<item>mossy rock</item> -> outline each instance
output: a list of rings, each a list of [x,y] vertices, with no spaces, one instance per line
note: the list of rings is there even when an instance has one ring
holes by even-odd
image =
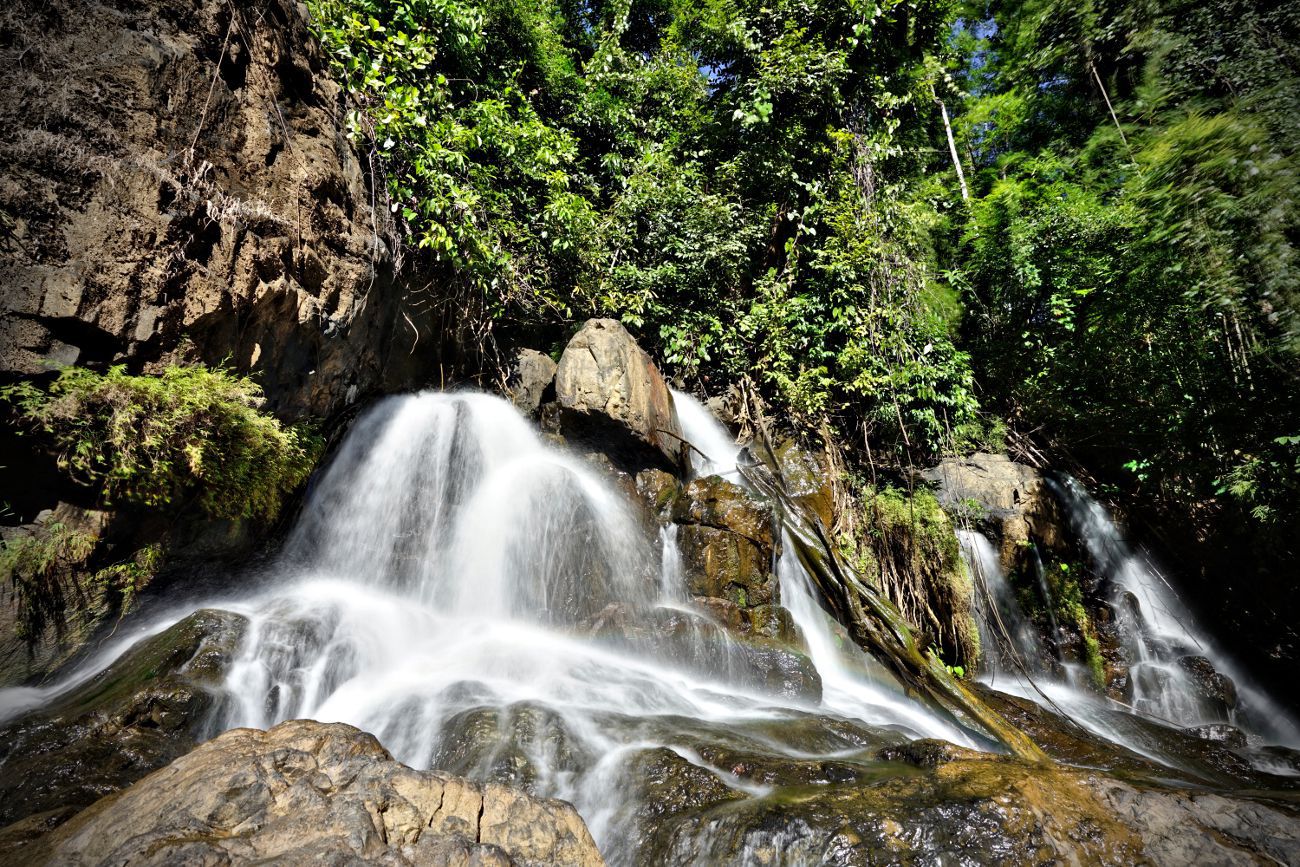
[[[79,808],[120,789],[189,751],[210,732],[208,725],[219,700],[217,689],[248,624],[244,616],[207,609],[194,613],[163,632],[142,641],[94,677],[39,710],[11,722],[0,733],[5,773],[0,781],[0,823],[6,824],[33,814],[66,807]]]
[[[804,448],[794,439],[784,439],[775,446],[775,463],[787,493],[793,501],[815,515],[828,530],[834,525],[835,511],[835,497],[831,471],[823,459]]]
[[[729,631],[738,636],[771,639],[794,646],[803,646],[803,638],[788,609],[779,605],[759,605],[744,607],[730,600],[716,597],[698,596],[693,600]]]
[[[657,468],[650,468],[637,473],[635,479],[636,489],[643,503],[659,524],[665,524],[670,520],[674,504],[682,491],[682,485],[674,475]]]
[[[718,476],[710,476],[690,481],[673,505],[673,522],[685,525],[697,525],[728,531],[748,539],[763,551],[770,552],[774,544],[772,509],[769,504],[756,499],[742,487]]]
[[[778,583],[771,569],[771,554],[744,536],[729,531],[706,526],[688,525],[680,528],[678,539],[686,575],[688,593],[692,595],[725,599],[742,608],[771,605],[779,601]]]
[[[1202,863],[1249,863],[1260,853],[1285,864],[1300,837],[1294,806],[1152,786],[1137,787],[1097,773],[976,752],[940,742],[922,742],[888,751],[873,773],[864,768],[853,782],[782,786],[759,796],[722,798],[656,816],[653,831],[645,836],[636,864],[709,863],[854,865],[867,864],[1013,864],[1080,863],[1106,865]]]

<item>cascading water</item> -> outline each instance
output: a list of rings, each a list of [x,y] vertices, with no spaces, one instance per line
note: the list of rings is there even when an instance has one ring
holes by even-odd
[[[1230,721],[1267,742],[1300,746],[1300,727],[1223,652],[1198,623],[1145,553],[1129,546],[1121,530],[1102,505],[1092,498],[1077,480],[1066,476],[1048,482],[1066,510],[1073,530],[1086,547],[1099,574],[1108,579],[1113,589],[1112,605],[1120,615],[1118,621],[1131,662],[1135,707],[1154,716],[1184,726]],[[1221,719],[1221,711],[1197,699],[1189,671],[1180,661],[1193,656],[1207,660],[1214,670],[1234,680],[1239,704],[1228,720]]]
[[[707,750],[730,749],[794,760],[832,754],[840,761],[871,761],[873,746],[925,735],[963,741],[962,735],[873,674],[867,658],[836,636],[791,556],[779,564],[780,587],[823,681],[823,699],[766,691],[743,677],[747,656],[723,629],[695,608],[684,588],[674,526],[661,531],[657,546],[617,489],[585,463],[547,444],[508,402],[481,394],[423,394],[385,399],[358,420],[312,492],[282,556],[276,580],[252,598],[217,603],[250,619],[246,637],[230,668],[212,727],[267,726],[296,716],[349,723],[375,734],[396,757],[408,764],[519,784],[538,794],[563,798],[577,805],[611,864],[637,861],[635,763],[661,749],[703,770],[746,798],[764,798],[770,787],[749,782],[701,758]],[[702,406],[681,397],[687,438],[708,451],[711,471],[734,471],[736,446]],[[86,679],[87,667],[61,685],[34,695],[0,695],[0,705],[32,704]],[[701,861],[709,862],[707,835],[682,843]],[[807,732],[824,721],[840,721],[813,738]],[[182,614],[148,625],[156,633]]]
[[[810,577],[796,556],[780,557],[777,567],[781,598],[805,640],[809,654],[823,682],[822,706],[844,716],[883,725],[902,723],[914,731],[964,744],[971,744],[967,735],[905,697],[892,677],[849,639],[817,602]],[[685,438],[709,458],[705,466],[696,468],[697,476],[715,474],[744,485],[736,467],[740,449],[734,439],[701,402],[686,392],[672,392]],[[783,550],[794,550],[788,537],[783,540]]]
[[[1044,667],[1040,658],[1040,646],[1032,623],[1022,610],[1014,590],[1003,571],[997,554],[987,537],[975,531],[959,529],[957,535],[968,565],[979,587],[986,591],[975,593],[976,612],[980,633],[981,665],[991,683],[996,683],[1000,676],[1018,676],[1025,672],[1035,675],[1043,673]]]
[[[1130,664],[1134,693],[1131,705],[1115,702],[1082,685],[1085,680],[1065,665],[1064,679],[1041,663],[1041,647],[1032,622],[1016,604],[1015,594],[988,538],[972,530],[957,531],[969,567],[989,593],[976,595],[983,654],[981,680],[997,688],[1055,708],[1096,735],[1169,766],[1192,770],[1145,719],[1180,729],[1224,720],[1202,702],[1179,659],[1183,655],[1199,655],[1236,682],[1240,704],[1230,721],[1242,728],[1256,744],[1278,744],[1293,747],[1300,743],[1296,725],[1225,656],[1219,653],[1147,558],[1127,545],[1114,521],[1077,481],[1067,477],[1051,483],[1069,518],[1072,529],[1088,551],[1098,572],[1113,586],[1112,603]],[[1259,768],[1277,773],[1293,773],[1288,767],[1270,761],[1266,753],[1251,753],[1250,758]]]
[[[694,448],[693,456],[694,468],[697,476],[719,475],[733,482],[739,481],[736,463],[740,449],[735,440],[717,420],[703,403],[688,393],[673,389],[672,393],[679,420],[685,436]]]

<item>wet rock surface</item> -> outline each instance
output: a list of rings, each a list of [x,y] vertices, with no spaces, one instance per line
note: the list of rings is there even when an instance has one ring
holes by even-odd
[[[750,493],[736,484],[718,476],[709,476],[689,482],[674,506],[673,518],[678,524],[703,526],[726,531],[739,535],[770,552],[774,543],[772,511],[770,505],[755,499]]]
[[[712,597],[695,597],[694,601],[712,616],[716,621],[735,634],[747,637],[768,638],[794,645],[802,643],[802,637],[788,609],[778,605],[760,605],[745,607],[724,598]]]
[[[672,503],[672,518],[678,525],[678,540],[683,560],[688,591],[708,609],[722,616],[721,621],[741,634],[770,634],[785,631],[767,615],[780,602],[778,581],[772,569],[774,549],[771,507],[737,485],[718,476],[692,480]],[[738,615],[735,610],[762,609],[762,613]]]
[[[637,473],[635,477],[636,490],[649,515],[657,525],[665,525],[670,522],[675,501],[682,491],[682,486],[675,476],[663,470],[652,468]]]
[[[1078,766],[1103,769],[1128,782],[1166,784],[1173,780],[1190,787],[1270,791],[1287,798],[1300,791],[1300,779],[1257,770],[1251,763],[1239,730],[1229,726],[1209,726],[1191,730],[1172,728],[1116,709],[1108,715],[1108,722],[1129,742],[1152,753],[1171,757],[1172,765],[1164,764],[1099,737],[1068,718],[1034,702],[977,684],[974,688],[986,702],[1031,737],[1055,760]]]
[[[1237,707],[1238,699],[1236,686],[1232,679],[1217,671],[1209,660],[1201,656],[1183,656],[1178,661],[1180,666],[1189,676],[1197,695],[1212,713],[1225,720],[1229,717],[1230,712]]]
[[[532,865],[599,865],[603,862],[583,822],[570,804],[537,798],[497,784],[481,784],[435,772],[413,770],[393,760],[373,736],[346,725],[291,720],[268,731],[233,729],[116,795],[100,801],[48,835],[10,853],[12,863],[214,864],[235,862]]]
[[[78,809],[128,785],[190,750],[207,734],[206,721],[219,699],[216,692],[247,624],[241,615],[202,609],[159,634],[140,642],[105,670],[39,710],[8,723],[0,731],[3,764],[0,768],[0,825],[38,813],[69,808]]]
[[[771,553],[748,539],[730,531],[696,525],[681,526],[678,537],[687,574],[687,587],[693,596],[721,598],[743,608],[771,605],[778,600],[778,589],[771,567]]]
[[[443,734],[431,766],[451,773],[519,788],[534,795],[549,773],[576,773],[596,760],[567,728],[563,716],[552,709],[538,703],[521,702],[504,708],[486,707],[473,708],[454,715],[444,723]]]
[[[662,605],[649,611],[635,611],[613,604],[593,618],[588,627],[591,634],[624,651],[676,665],[704,677],[721,680],[742,691],[817,703],[822,693],[821,678],[808,655],[790,641],[799,637],[785,610],[773,605],[750,609],[732,609],[735,618],[729,620],[715,615],[716,605],[726,601],[706,598],[696,600],[698,608]],[[771,636],[752,625],[766,617],[776,620],[778,625],[764,627],[778,634]]]
[[[738,797],[736,788],[708,799],[706,788],[695,789],[696,799],[676,797],[678,810],[656,816],[640,864],[702,862],[784,865],[899,863],[964,863],[997,864],[1058,863],[1183,865],[1193,863],[1252,864],[1261,859],[1293,864],[1300,833],[1295,806],[1235,796],[1137,786],[1095,772],[1031,764],[934,741],[919,741],[879,750],[880,764],[821,762],[818,773],[787,760],[785,768],[711,754],[721,771],[744,774],[746,787],[762,778],[779,784],[770,791],[750,789],[752,797]]]
[[[100,540],[111,533],[114,513],[61,502],[29,524],[0,530],[5,545],[21,543],[25,537],[45,538],[54,526],[89,540],[89,548],[80,562],[58,562],[49,580],[57,583],[56,591],[37,604],[43,606],[46,623],[36,630],[21,622],[21,606],[15,581],[0,581],[0,685],[16,684],[52,671],[74,654],[94,633],[114,607],[106,583],[76,581],[85,570],[85,562],[93,556]]]
[[[1227,747],[1235,749],[1245,748],[1248,742],[1245,733],[1233,726],[1225,724],[1210,724],[1188,728],[1185,732],[1206,741],[1222,744]]]
[[[831,469],[824,455],[807,450],[796,439],[782,439],[775,445],[770,464],[777,471],[787,493],[793,501],[815,515],[827,530],[834,525],[835,513],[835,495],[831,481],[833,477]]]

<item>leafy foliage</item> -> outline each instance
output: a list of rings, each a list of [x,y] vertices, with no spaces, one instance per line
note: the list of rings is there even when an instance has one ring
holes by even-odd
[[[0,541],[0,576],[12,586],[15,604],[14,634],[22,641],[35,642],[46,630],[66,628],[65,613],[73,599],[80,617],[91,619],[115,605],[123,616],[132,609],[139,593],[147,586],[162,565],[165,553],[159,544],[148,545],[134,552],[124,560],[96,569],[90,565],[101,541],[92,534],[70,528],[56,520],[40,525],[33,532]]]
[[[932,452],[979,422],[967,356],[952,345],[955,306],[932,266],[933,198],[947,195],[914,173],[928,162],[926,118],[932,117],[926,56],[945,29],[950,7],[934,0],[864,4],[851,0],[783,0],[775,5],[733,0],[614,0],[581,5],[555,0],[315,0],[311,6],[336,71],[358,106],[351,127],[383,170],[390,204],[411,247],[459,288],[457,316],[482,319],[476,334],[500,327],[562,335],[578,317],[611,314],[635,329],[677,377],[708,379],[756,372],[769,396],[814,427],[828,419],[847,432],[863,424],[885,447]]]
[[[1297,9],[1235,0],[1224,6],[1106,1],[1081,7],[1050,0],[1008,0],[980,9],[960,27],[955,75],[968,92],[956,122],[957,139],[973,165],[974,197],[964,218],[954,222],[954,280],[964,287],[968,311],[963,330],[978,375],[999,409],[1024,429],[1037,429],[1109,478],[1162,507],[1168,517],[1196,514],[1201,522],[1252,521],[1279,540],[1300,523],[1300,474],[1289,438],[1300,430],[1300,295],[1300,271],[1295,244],[1300,228],[1295,122],[1300,81],[1293,53],[1281,48],[1300,37]]]
[[[852,525],[856,527],[838,541],[848,560],[863,569],[862,573],[887,595],[908,621],[928,631],[939,656],[954,663],[950,668],[974,665],[980,654],[979,631],[973,619],[974,585],[964,565],[953,523],[929,489],[909,491],[889,487],[879,490],[860,485],[855,498],[862,506]]]
[[[65,592],[64,584],[71,581],[74,573],[91,555],[98,540],[94,536],[71,529],[58,522],[51,522],[35,533],[6,540],[0,544],[0,574],[7,577],[16,598],[15,634],[22,640],[32,640],[39,636],[48,624],[60,622]]]
[[[213,518],[273,518],[287,495],[304,481],[319,457],[322,441],[307,428],[287,428],[258,409],[262,396],[256,384],[224,371],[195,367],[170,367],[159,376],[134,376],[115,366],[103,374],[82,368],[66,368],[46,391],[28,382],[9,387],[0,396],[13,405],[22,424],[55,452],[60,467],[75,480],[100,492],[104,504],[181,508],[192,501]]]

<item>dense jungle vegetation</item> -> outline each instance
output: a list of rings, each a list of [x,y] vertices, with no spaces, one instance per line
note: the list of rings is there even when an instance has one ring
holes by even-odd
[[[811,428],[825,424],[878,459],[904,463],[989,440],[1006,424],[1057,460],[1065,459],[1199,533],[1214,524],[1282,548],[1300,523],[1300,262],[1296,261],[1300,8],[1296,4],[1025,0],[972,4],[943,0],[311,0],[322,41],[355,106],[350,123],[385,186],[407,269],[424,275],[480,346],[521,334],[556,342],[587,315],[617,316],[684,382],[706,384],[751,375],[771,401]]]

